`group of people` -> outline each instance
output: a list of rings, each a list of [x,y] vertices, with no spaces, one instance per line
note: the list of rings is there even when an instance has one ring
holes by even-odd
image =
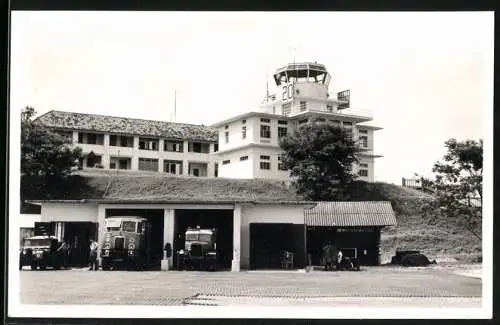
[[[333,270],[331,269],[340,270],[342,267],[343,255],[342,250],[338,249],[330,243],[330,244],[325,245],[323,248],[323,263],[325,267],[325,270]]]
[[[99,244],[93,239],[90,239],[89,250],[89,270],[94,271],[98,270],[98,265],[97,260]],[[71,258],[72,248],[71,243],[65,240],[61,244],[56,250],[61,253],[63,259],[63,263],[64,267],[68,267],[70,263]]]

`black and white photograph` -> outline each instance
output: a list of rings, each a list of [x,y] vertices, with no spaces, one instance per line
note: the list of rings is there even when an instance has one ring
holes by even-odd
[[[492,318],[493,287],[493,118],[494,12],[277,12],[103,11],[11,11],[9,75],[8,317],[46,318],[297,318],[301,319]]]

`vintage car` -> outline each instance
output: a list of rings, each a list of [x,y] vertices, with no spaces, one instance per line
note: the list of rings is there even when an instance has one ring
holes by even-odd
[[[393,256],[391,260],[391,264],[396,265],[402,265],[407,267],[416,266],[427,266],[431,264],[436,264],[435,260],[431,261],[423,254],[417,250],[405,250],[397,249],[395,256]]]
[[[152,261],[151,225],[146,218],[134,216],[110,217],[105,220],[106,231],[103,239],[100,244],[101,254],[101,266],[103,270],[117,269],[124,267],[128,269],[142,269]]]
[[[20,251],[20,260],[19,267],[21,270],[23,266],[30,266],[32,270],[41,269],[46,269],[47,267],[51,267],[55,269],[60,269],[64,264],[65,255],[64,252],[58,250],[60,243],[56,237],[50,236],[32,236],[24,239]]]
[[[182,249],[177,252],[179,267],[182,270],[186,269],[191,270],[213,270],[217,269],[217,258],[216,229],[202,229],[198,228],[188,228],[185,233],[185,240],[184,249]]]

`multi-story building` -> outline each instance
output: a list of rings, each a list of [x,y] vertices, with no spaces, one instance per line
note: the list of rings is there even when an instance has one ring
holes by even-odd
[[[177,175],[187,175],[204,177],[257,178],[288,180],[289,174],[280,163],[281,150],[279,144],[279,139],[289,133],[294,128],[308,122],[317,121],[336,124],[350,130],[362,149],[359,162],[356,167],[360,180],[374,181],[374,159],[381,156],[374,153],[374,131],[382,128],[365,124],[373,119],[369,115],[350,108],[349,91],[340,92],[335,96],[331,96],[329,91],[330,75],[323,64],[311,63],[296,63],[287,65],[275,71],[274,78],[279,95],[266,94],[265,100],[256,111],[232,117],[209,126],[196,125],[57,111],[51,111],[39,117],[37,121],[71,138],[73,144],[82,148],[84,156],[81,167],[98,167],[109,169],[161,172]]]
[[[93,167],[108,169],[161,172],[177,175],[186,175],[206,177],[212,177],[217,176],[217,168],[216,157],[211,154],[218,150],[217,134],[213,129],[205,126],[117,117],[57,111],[50,111],[35,120],[70,138],[74,146],[82,148],[84,158],[81,162],[82,168]]]
[[[360,162],[355,167],[361,180],[374,181],[374,159],[381,156],[374,153],[374,131],[382,128],[365,124],[365,122],[371,121],[372,117],[367,114],[350,108],[350,91],[339,92],[334,99],[329,92],[330,75],[323,64],[312,63],[294,63],[279,69],[274,73],[274,78],[279,94],[268,94],[258,110],[230,118],[211,125],[217,129],[219,137],[219,151],[214,155],[218,156],[220,177],[241,178],[267,178],[289,180],[289,172],[283,169],[280,162],[281,150],[279,144],[279,140],[294,128],[302,124],[316,121],[336,124],[352,131],[353,138],[359,145],[362,150],[360,154]]]

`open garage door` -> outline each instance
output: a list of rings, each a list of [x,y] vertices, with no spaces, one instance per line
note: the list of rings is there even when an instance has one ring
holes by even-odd
[[[159,269],[161,265],[161,261],[163,257],[163,245],[164,223],[164,209],[106,209],[106,217],[117,216],[136,216],[140,217],[147,218],[151,225],[151,257],[152,259],[151,264],[154,269]]]
[[[281,261],[283,253],[287,251],[294,254],[294,268],[304,268],[306,263],[305,252],[305,230],[304,225],[287,224],[279,223],[250,223],[250,269],[282,269]]]
[[[217,263],[219,267],[227,270],[231,268],[231,263],[233,256],[233,210],[223,209],[218,210],[212,209],[179,209],[175,211],[174,250],[174,267],[178,267],[178,262],[175,252],[184,249],[185,237],[185,232],[188,227],[194,228],[199,227],[203,229],[211,229],[215,228],[217,231],[217,254],[218,258]]]

